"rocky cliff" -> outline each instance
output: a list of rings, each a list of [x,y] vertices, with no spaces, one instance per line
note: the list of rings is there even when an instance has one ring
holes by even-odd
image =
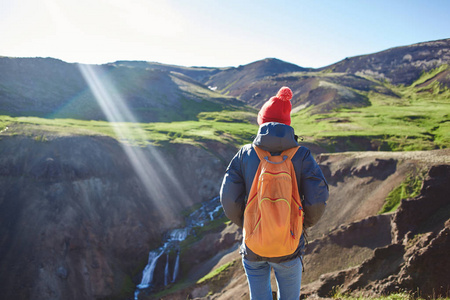
[[[95,299],[119,295],[131,278],[143,270],[150,248],[160,244],[162,235],[167,229],[179,226],[185,221],[179,212],[196,203],[208,200],[218,194],[222,174],[234,151],[221,144],[211,145],[212,151],[188,145],[173,145],[164,149],[126,146],[110,138],[94,136],[51,137],[45,142],[19,136],[14,137],[3,137],[0,141],[0,271],[0,292],[2,299]]]
[[[325,249],[334,244],[341,244],[346,240],[351,242],[343,246],[347,248],[359,245],[357,237],[365,237],[363,245],[367,248],[370,243],[379,243],[378,247],[373,247],[369,257],[356,266],[321,275],[319,280],[305,286],[303,290],[303,297],[329,297],[335,290],[345,294],[362,295],[368,297],[402,291],[421,297],[446,297],[450,290],[450,261],[447,254],[450,247],[450,189],[448,184],[450,180],[450,164],[433,166],[428,171],[419,196],[409,199],[403,199],[399,209],[393,214],[374,217],[342,227],[332,232],[325,238],[317,240],[314,244],[321,244],[328,238],[328,243],[322,244]],[[346,255],[348,251],[342,251],[340,255]],[[314,253],[317,247],[309,253]],[[324,249],[317,249],[320,253]]]
[[[450,248],[449,239],[450,201],[449,194],[450,154],[448,150],[434,151],[393,153],[383,152],[360,152],[320,155],[318,159],[329,180],[330,197],[325,214],[318,224],[309,230],[309,242],[304,259],[305,270],[302,280],[302,298],[328,298],[334,293],[361,295],[368,297],[402,291],[422,297],[447,296],[450,289],[450,260],[446,254]],[[203,262],[202,266],[209,266],[200,273],[191,273],[195,280],[211,271],[226,266],[227,268],[208,280],[164,297],[163,299],[242,299],[248,299],[248,287],[237,250],[221,251],[222,255],[217,257],[218,250],[225,249],[234,241],[236,246],[242,236],[236,227],[227,226],[221,233],[206,237],[197,244],[210,251],[211,258]],[[412,174],[417,174],[426,172],[419,195],[411,199],[404,198],[396,212],[377,214],[389,192]],[[272,277],[272,288],[276,291],[276,283]]]
[[[165,231],[183,225],[182,210],[217,195],[223,171],[235,151],[235,147],[213,142],[206,148],[174,144],[167,148],[139,147],[126,146],[111,138],[94,136],[55,137],[42,141],[26,137],[12,136],[0,139],[0,229],[1,235],[0,256],[2,268],[0,273],[1,293],[7,299],[99,299],[103,298],[128,299],[139,280],[150,250],[159,247]],[[444,253],[448,250],[448,191],[450,154],[448,150],[418,152],[354,152],[321,155],[317,158],[329,181],[330,197],[326,212],[320,222],[310,230],[303,279],[303,295],[326,297],[339,285],[344,292],[382,293],[396,291],[398,286],[410,291],[418,286],[424,294],[445,290],[448,266]],[[242,233],[234,226],[228,225],[206,234],[183,251],[181,279],[192,284],[189,288],[167,295],[163,299],[185,299],[187,295],[203,298],[212,293],[211,299],[248,299],[247,286],[236,248]],[[408,176],[424,171],[428,174],[418,197],[404,200],[396,213],[377,215],[388,193]],[[227,263],[229,267],[219,280],[194,284],[201,277]],[[425,271],[429,265],[444,266],[435,275]],[[150,295],[142,294],[139,299],[155,299]],[[133,157],[141,157],[137,166]],[[430,279],[423,282],[423,274]]]

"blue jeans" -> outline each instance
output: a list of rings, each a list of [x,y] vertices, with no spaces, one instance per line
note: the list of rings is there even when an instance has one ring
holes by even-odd
[[[255,300],[273,300],[270,279],[271,268],[273,268],[275,273],[278,289],[278,300],[299,300],[300,296],[300,290],[302,271],[302,264],[300,258],[298,257],[295,259],[280,263],[274,263],[263,261],[249,261],[243,258],[243,264],[249,285],[250,293],[250,299]]]

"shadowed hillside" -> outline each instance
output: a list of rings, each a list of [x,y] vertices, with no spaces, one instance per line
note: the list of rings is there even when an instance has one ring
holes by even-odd
[[[183,74],[199,82],[205,82],[212,76],[220,72],[229,69],[227,68],[199,67],[187,67],[172,65],[163,64],[155,62],[137,61],[117,61],[112,64],[119,66],[126,66],[154,70],[161,70],[170,72],[174,72],[178,73]]]
[[[273,58],[268,58],[263,60],[258,61],[235,68],[229,68],[213,75],[205,82],[207,85],[215,88],[223,94],[239,97],[247,90],[250,85],[256,81],[262,80],[266,77],[275,76],[285,73],[303,71],[307,70],[307,69]]]
[[[224,161],[232,155],[234,148],[218,143],[210,142],[209,150],[193,146],[176,144],[163,148],[127,146],[107,137],[91,136],[54,137],[41,141],[26,137],[2,137],[0,143],[0,262],[2,267],[0,273],[0,292],[2,299],[94,299],[123,295],[122,299],[128,296],[129,288],[133,289],[136,284],[125,285],[142,272],[150,249],[161,242],[162,234],[170,228],[181,226],[184,221],[181,211],[197,203],[208,200],[217,195],[221,179],[221,172],[226,166]],[[188,164],[185,157],[190,157]]]
[[[134,115],[133,119],[125,115],[115,121],[132,121],[145,122],[195,120],[198,113],[208,111],[237,110],[245,110],[244,104],[236,99],[221,95],[208,89],[200,83],[187,76],[160,68],[146,69],[112,64],[99,66],[89,65],[70,64],[50,58],[10,58],[0,57],[0,114],[5,114],[13,116],[34,116],[50,118],[70,118],[88,120],[107,120],[106,114],[97,100],[100,94],[112,105],[120,101],[126,104],[128,108]]]
[[[340,108],[349,108],[362,107],[370,105],[368,97],[361,92],[378,89],[380,91],[387,94],[393,94],[391,91],[376,83],[360,77],[344,74],[326,74],[318,73],[299,72],[295,73],[283,74],[262,79],[248,84],[245,90],[239,97],[252,106],[260,108],[268,99],[276,94],[280,86],[288,86],[294,91],[294,95],[292,99],[293,113],[295,113],[302,109],[313,107],[314,112],[326,112]]]

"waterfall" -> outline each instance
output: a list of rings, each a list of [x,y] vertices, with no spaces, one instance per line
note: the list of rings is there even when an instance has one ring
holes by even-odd
[[[148,288],[152,281],[154,272],[158,258],[163,254],[164,250],[163,248],[159,253],[156,251],[150,251],[149,256],[148,263],[143,272],[143,276],[141,282],[137,287],[140,289]]]
[[[164,279],[164,285],[167,286],[170,280],[169,277],[170,277],[169,272],[169,253],[167,253],[166,258],[165,274]]]
[[[172,283],[175,282],[178,272],[179,266],[179,264],[180,254],[178,250],[176,260],[174,268]]]
[[[186,227],[174,229],[166,234],[166,240],[162,246],[156,250],[153,250],[149,252],[148,264],[143,271],[141,283],[136,288],[134,300],[138,300],[138,296],[141,290],[144,289],[151,288],[154,275],[155,268],[159,258],[166,252],[166,263],[164,273],[164,284],[166,287],[170,282],[174,283],[178,275],[180,263],[180,242],[184,241],[191,232],[194,227],[202,227],[207,223],[214,219],[214,215],[222,208],[218,197],[216,197],[204,203],[198,210],[191,213],[186,219]],[[169,256],[172,250],[177,250],[177,255],[174,266],[172,280],[170,280],[169,260]]]
[[[168,238],[172,241],[182,241],[186,239],[188,232],[191,229],[189,228],[186,228],[182,229],[178,229],[172,230],[170,234],[170,238]]]

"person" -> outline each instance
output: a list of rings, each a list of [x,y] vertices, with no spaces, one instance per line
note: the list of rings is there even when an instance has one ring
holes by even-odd
[[[243,241],[240,248],[244,268],[249,286],[251,299],[262,300],[272,300],[272,291],[270,281],[270,274],[273,267],[278,288],[277,295],[280,300],[300,299],[300,292],[301,278],[303,265],[302,260],[305,244],[304,234],[302,234],[297,249],[290,255],[279,257],[262,257],[254,253]],[[287,87],[282,87],[275,96],[270,98],[262,107],[258,114],[257,121],[260,126],[257,135],[253,141],[254,145],[275,155],[279,155],[284,150],[299,146],[294,130],[291,126],[291,107],[292,91]],[[234,223],[243,228],[243,219],[247,198],[260,162],[252,143],[244,146],[238,151],[229,164],[224,176],[220,191],[220,200],[226,216]],[[304,218],[303,228],[311,227],[320,219],[325,209],[329,193],[327,182],[319,166],[313,157],[309,149],[301,145],[292,159],[303,208]]]

